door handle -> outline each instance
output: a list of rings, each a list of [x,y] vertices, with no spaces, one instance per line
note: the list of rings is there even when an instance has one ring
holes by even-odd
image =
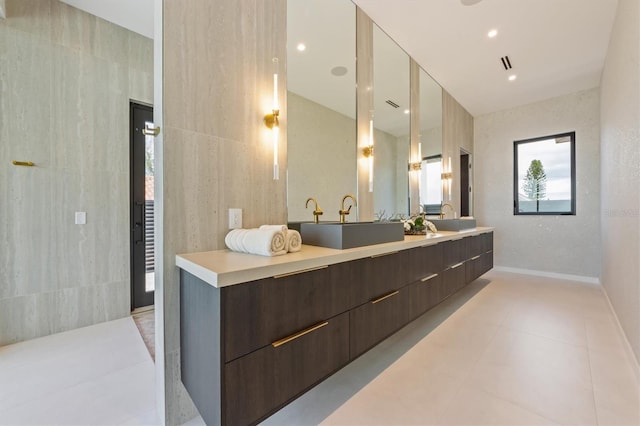
[[[142,131],[143,135],[148,136],[152,136],[154,137],[159,135],[160,131],[160,127],[153,127],[153,124],[145,123],[145,127]]]

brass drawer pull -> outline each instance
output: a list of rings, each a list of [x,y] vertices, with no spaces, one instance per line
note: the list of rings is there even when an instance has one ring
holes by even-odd
[[[481,256],[482,255],[477,255],[473,257],[472,256],[471,260],[476,260],[480,258]]]
[[[290,336],[284,338],[274,342],[272,344],[273,347],[276,348],[287,343],[299,338],[307,334],[326,326],[330,323],[326,321],[303,330]]]
[[[369,256],[372,258],[376,258],[391,255],[396,254],[399,252],[397,251],[393,251],[391,252],[390,252],[379,254]]]
[[[29,161],[21,161],[13,160],[12,163],[13,165],[20,166],[24,166],[31,167],[35,165],[33,162]]]
[[[328,265],[318,267],[310,268],[293,272],[281,274],[273,276],[274,279],[282,278],[305,273],[328,268]]]
[[[438,274],[436,273],[434,273],[430,275],[421,279],[421,280],[419,281],[424,282],[428,281],[438,276]]]
[[[394,296],[400,293],[399,292],[398,290],[395,291],[379,298],[371,301],[372,304],[376,304],[386,299]]]
[[[461,262],[459,263],[458,263],[450,267],[452,268],[449,269],[453,269],[458,268],[458,267],[463,265],[464,263],[465,262]]]

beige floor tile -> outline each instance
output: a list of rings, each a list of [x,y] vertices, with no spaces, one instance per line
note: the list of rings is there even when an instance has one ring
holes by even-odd
[[[640,425],[640,385],[636,379],[631,362],[627,357],[625,352],[619,347],[608,347],[590,350],[590,355],[595,404],[600,425]]]
[[[507,425],[512,426],[523,425],[556,425],[554,422],[507,400],[497,397],[485,392],[472,389],[463,388],[455,397],[454,401],[446,408],[437,413],[437,418],[440,425]]]
[[[597,424],[591,382],[588,352],[586,348],[563,343],[555,340],[520,332],[501,330],[475,367],[467,382],[470,387],[488,392],[559,423],[568,424]]]
[[[585,321],[587,341],[587,344],[590,349],[600,350],[621,349],[624,347],[623,338],[615,321],[611,314],[607,313],[606,315],[601,315],[594,317],[586,318]]]
[[[507,327],[512,330],[525,332],[545,337],[572,344],[587,346],[587,339],[585,321],[581,316],[562,311],[561,309],[552,309],[549,305],[541,304],[536,304],[527,309],[514,310],[503,322],[503,326]]]

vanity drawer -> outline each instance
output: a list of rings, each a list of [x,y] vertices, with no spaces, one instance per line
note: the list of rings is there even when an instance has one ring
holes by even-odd
[[[347,285],[330,273],[330,266],[283,276],[264,279],[222,288],[222,322],[224,329],[224,360],[227,362],[261,348],[282,337],[341,313],[349,309],[349,290]]]
[[[480,255],[485,252],[484,248],[485,240],[484,235],[479,235],[468,238],[468,248],[467,259],[469,259]]]
[[[493,250],[493,232],[487,232],[489,233],[485,233],[481,234],[482,242],[482,252],[485,253]]]
[[[378,296],[383,295],[400,288],[410,283],[407,272],[408,260],[409,259],[408,250],[405,250],[368,258],[355,262],[349,262],[353,268],[354,273],[349,284],[351,288],[352,305],[357,306],[367,303]]]
[[[463,262],[469,258],[468,253],[470,240],[468,237],[455,240],[452,240],[441,243],[443,246],[443,270],[450,267],[461,262]]]
[[[442,272],[442,277],[443,281],[442,286],[442,299],[443,299],[456,292],[465,286],[467,282],[466,279],[466,262],[460,262]]]
[[[259,350],[224,365],[224,425],[241,425],[254,424],[264,418],[349,362],[349,313],[345,313],[315,325],[317,328],[302,335],[289,341],[271,344]]]
[[[409,282],[416,282],[435,273],[440,273],[443,269],[443,244],[436,244],[407,250],[408,260],[407,268],[409,276],[408,275]]]
[[[390,335],[395,331],[405,325],[409,320],[408,304],[409,300],[409,287],[402,288],[380,296],[350,311],[350,337],[351,359],[354,359]]]
[[[442,274],[433,273],[414,283],[409,286],[409,311],[410,319],[414,319],[421,315],[431,308],[439,303],[444,297],[442,294]]]

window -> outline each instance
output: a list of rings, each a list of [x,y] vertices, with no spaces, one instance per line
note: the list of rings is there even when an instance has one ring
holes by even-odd
[[[514,141],[514,215],[576,215],[575,196],[576,191],[575,178],[575,132],[518,141]]]
[[[421,167],[419,188],[420,196],[420,202],[423,208],[424,213],[428,215],[439,214],[442,201],[442,159],[441,154],[423,158]]]

